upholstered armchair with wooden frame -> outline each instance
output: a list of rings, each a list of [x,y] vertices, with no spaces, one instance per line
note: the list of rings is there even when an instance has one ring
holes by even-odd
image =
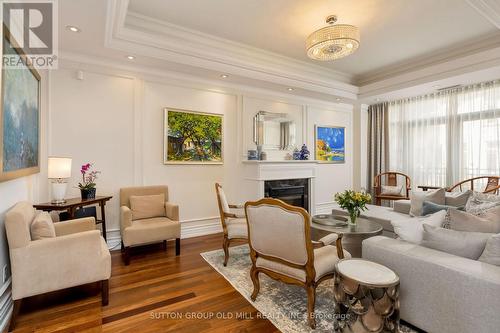
[[[499,183],[500,177],[498,176],[479,176],[462,181],[454,185],[447,189],[448,192],[452,192],[453,190],[458,189],[459,191],[463,191],[463,185],[469,183],[467,189],[474,191],[474,182],[483,179],[488,179],[485,187],[482,191],[482,193],[498,194],[500,187]]]
[[[265,198],[255,202],[246,202],[245,207],[248,226],[250,253],[252,262],[252,267],[250,273],[254,288],[251,299],[255,300],[260,290],[259,273],[263,273],[276,280],[286,283],[302,286],[306,290],[308,299],[307,307],[308,321],[311,328],[315,328],[314,310],[315,306],[316,288],[321,282],[334,277],[334,266],[340,259],[351,257],[349,253],[343,250],[341,240],[343,235],[333,233],[326,236],[318,242],[311,241],[310,226],[310,215],[302,208],[289,205],[279,199]]]
[[[155,186],[129,187],[120,189],[120,223],[122,239],[122,246],[123,260],[126,266],[130,264],[130,247],[154,243],[163,242],[163,247],[166,252],[167,246],[167,240],[175,239],[176,255],[180,255],[180,244],[181,228],[179,220],[179,206],[168,201],[168,186],[159,185]]]
[[[70,220],[53,224],[55,231],[55,237],[49,237],[33,240],[30,231],[33,221],[45,213],[37,213],[33,206],[27,202],[19,202],[5,214],[5,226],[9,249],[12,277],[12,298],[14,302],[12,316],[10,321],[9,332],[15,328],[16,318],[20,308],[22,299],[33,296],[81,285],[99,282],[101,286],[102,306],[107,305],[109,297],[109,279],[111,275],[111,258],[109,250],[100,232],[96,227],[95,219],[91,217]]]
[[[229,248],[231,241],[247,241],[248,237],[247,230],[247,222],[243,211],[239,212],[233,210],[243,209],[243,205],[228,204],[228,202],[223,189],[219,183],[215,183],[215,187],[220,217],[223,230],[223,248],[225,255],[223,266],[226,266],[229,258]]]
[[[411,189],[411,181],[410,177],[405,174],[398,172],[385,172],[380,174],[379,174],[374,177],[374,187],[373,185],[374,192],[375,204],[380,206],[383,200],[388,200],[392,201],[399,200],[409,200],[409,192]],[[402,186],[401,192],[397,193],[384,193],[383,186],[394,187],[398,186],[398,176],[404,179],[404,183]],[[385,183],[382,181],[385,176]]]

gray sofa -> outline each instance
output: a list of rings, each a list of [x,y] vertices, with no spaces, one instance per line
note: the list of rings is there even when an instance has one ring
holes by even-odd
[[[382,264],[392,269],[399,275],[401,283],[400,296],[401,318],[413,325],[430,333],[446,333],[475,332],[479,333],[500,332],[500,267],[427,248],[403,241],[382,236],[376,236],[363,241],[362,248],[363,258]]]

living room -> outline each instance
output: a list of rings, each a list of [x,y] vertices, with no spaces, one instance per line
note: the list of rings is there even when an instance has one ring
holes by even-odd
[[[500,170],[500,6],[496,0],[448,0],[274,1],[46,0],[37,5],[3,1],[2,86],[0,200],[0,267],[3,273],[0,300],[0,329],[16,331],[110,331],[192,332],[219,331],[304,332],[314,331],[491,332],[500,330],[496,312],[500,290],[498,194]]]

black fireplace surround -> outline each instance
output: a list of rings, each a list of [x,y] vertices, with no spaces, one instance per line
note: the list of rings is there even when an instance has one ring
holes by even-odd
[[[296,179],[274,180],[269,180],[264,182],[264,196],[279,199],[291,205],[301,207],[309,211],[309,179]]]

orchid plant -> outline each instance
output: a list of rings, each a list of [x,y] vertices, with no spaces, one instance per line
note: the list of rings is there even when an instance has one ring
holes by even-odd
[[[80,189],[89,190],[95,188],[96,186],[95,180],[97,179],[100,172],[101,171],[91,170],[93,166],[91,163],[86,163],[81,166],[82,182],[79,183],[78,186]]]

